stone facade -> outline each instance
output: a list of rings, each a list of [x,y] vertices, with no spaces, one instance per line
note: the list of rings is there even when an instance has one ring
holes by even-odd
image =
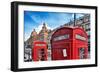
[[[26,42],[27,44],[32,46],[32,43],[35,41],[43,41],[48,43],[48,35],[49,31],[46,26],[46,23],[43,23],[43,27],[42,28],[38,34],[37,33],[35,30],[35,28],[31,33],[30,37]]]

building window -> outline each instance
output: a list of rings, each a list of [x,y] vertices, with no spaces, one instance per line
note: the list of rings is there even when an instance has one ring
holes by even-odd
[[[89,24],[86,24],[86,29],[87,31],[90,27],[89,26]]]
[[[90,31],[85,32],[88,34],[86,35],[90,35]]]

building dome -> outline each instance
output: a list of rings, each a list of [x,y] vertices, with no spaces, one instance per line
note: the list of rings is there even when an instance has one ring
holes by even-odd
[[[43,26],[40,32],[39,33],[39,40],[44,41],[48,42],[47,41],[48,37],[48,30],[46,26],[46,23],[44,21]]]
[[[37,33],[34,28],[31,34],[31,36],[37,36]]]

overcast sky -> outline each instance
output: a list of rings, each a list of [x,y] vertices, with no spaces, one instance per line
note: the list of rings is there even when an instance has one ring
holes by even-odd
[[[57,12],[38,12],[34,11],[36,12],[32,11],[24,11],[24,37],[26,41],[28,37],[29,38],[30,35],[33,29],[35,29],[38,33],[40,31],[42,27],[44,22],[45,22],[48,29],[52,29],[51,30],[56,28],[64,24],[69,22],[69,21],[74,19],[74,14],[73,13],[69,13]],[[84,15],[82,14],[76,14],[76,18],[78,18]]]

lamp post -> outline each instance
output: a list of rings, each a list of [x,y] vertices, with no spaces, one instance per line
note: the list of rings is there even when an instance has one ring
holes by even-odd
[[[74,13],[74,27],[76,24],[76,13]]]

